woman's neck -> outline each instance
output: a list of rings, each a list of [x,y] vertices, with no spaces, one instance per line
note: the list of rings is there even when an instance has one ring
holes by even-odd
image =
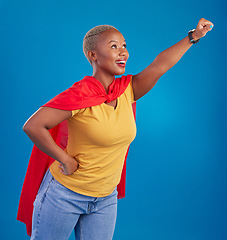
[[[103,73],[105,72],[98,72],[93,71],[93,73],[92,77],[96,78],[104,87],[107,93],[109,85],[113,82],[114,78],[114,76],[109,74]]]

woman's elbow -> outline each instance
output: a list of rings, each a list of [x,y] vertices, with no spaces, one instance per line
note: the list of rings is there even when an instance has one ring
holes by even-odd
[[[28,119],[23,126],[23,128],[22,128],[24,132],[28,135],[32,134],[40,130],[42,126],[38,120],[33,117],[32,117]]]
[[[22,128],[25,133],[28,134],[29,134],[30,131],[31,133],[32,129],[32,124],[28,121],[30,120],[26,121]]]

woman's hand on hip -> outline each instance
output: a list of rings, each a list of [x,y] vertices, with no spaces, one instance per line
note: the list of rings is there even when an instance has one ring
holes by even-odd
[[[59,168],[60,168],[60,172],[64,174],[65,175],[71,175],[73,173],[78,169],[79,165],[75,158],[72,157],[68,155],[68,158],[63,162],[65,163],[60,163]]]

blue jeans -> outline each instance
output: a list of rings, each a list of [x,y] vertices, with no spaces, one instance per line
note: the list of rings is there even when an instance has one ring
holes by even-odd
[[[37,239],[38,240],[65,240],[69,238],[74,228],[75,228],[75,232],[76,240],[111,240],[113,237],[117,213],[117,192],[116,188],[109,196],[103,197],[92,197],[83,195],[72,191],[62,185],[55,179],[54,179],[49,170],[48,170],[44,178],[37,195],[34,204],[31,240]]]

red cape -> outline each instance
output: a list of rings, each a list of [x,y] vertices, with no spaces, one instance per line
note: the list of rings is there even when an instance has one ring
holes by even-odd
[[[98,80],[93,77],[89,76],[84,77],[81,81],[74,83],[73,86],[56,96],[42,107],[50,107],[63,110],[68,110],[70,111],[102,104],[103,103],[112,101],[120,96],[126,89],[131,80],[132,75],[128,75],[117,78],[110,84],[107,94],[103,86]],[[41,183],[46,172],[49,167],[55,160],[43,152],[34,145],[28,166],[27,171],[22,189],[19,205],[17,219],[18,220],[26,224],[27,234],[31,236],[33,205],[36,196]],[[63,149],[65,149],[67,145],[68,137],[67,121],[66,120],[61,123],[50,130],[50,133],[57,144]],[[123,168],[120,182],[117,187],[118,193],[118,198],[125,198],[126,163],[126,159],[129,151],[127,151]],[[136,103],[132,103],[133,111],[135,117]]]

